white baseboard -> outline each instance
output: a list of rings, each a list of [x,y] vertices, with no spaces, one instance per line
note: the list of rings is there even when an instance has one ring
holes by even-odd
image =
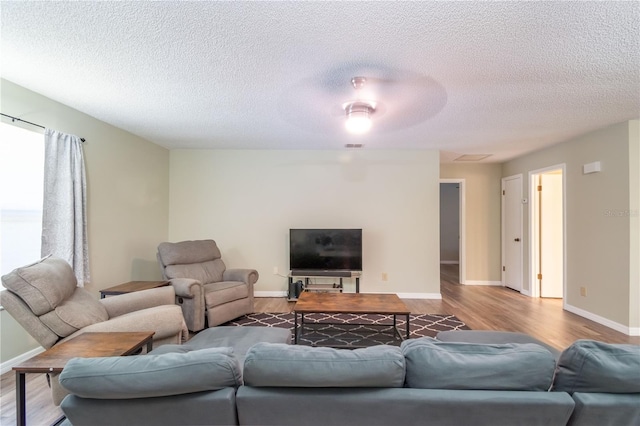
[[[397,294],[402,300],[403,298],[410,299],[442,299],[442,295],[439,293],[402,293],[390,292],[387,294]],[[287,291],[254,291],[254,297],[287,297]]]
[[[459,264],[459,261],[457,260],[442,260],[441,259],[440,264]]]
[[[0,365],[0,374],[4,374],[7,372],[11,371],[12,368],[29,359],[45,351],[44,347],[39,347],[34,349],[2,363]]]
[[[568,304],[564,304],[564,309],[575,314],[593,321],[629,336],[640,336],[640,327],[630,327],[616,322],[584,310]]]
[[[443,296],[439,293],[396,293],[400,299],[436,299],[441,300]]]
[[[254,297],[287,297],[287,291],[254,291]]]
[[[465,280],[465,282],[460,284],[466,285],[483,286],[501,286],[503,285],[501,281],[489,281],[469,280]]]
[[[376,294],[396,294],[399,298],[404,299],[442,299],[442,295],[439,293],[409,293],[387,292],[376,292]]]

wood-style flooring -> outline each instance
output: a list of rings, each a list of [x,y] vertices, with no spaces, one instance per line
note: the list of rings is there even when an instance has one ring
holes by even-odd
[[[527,333],[561,350],[568,346],[577,339],[592,339],[610,343],[627,343],[640,344],[640,337],[631,337],[566,311],[562,310],[562,299],[534,299],[503,287],[467,286],[459,284],[457,265],[442,265],[441,276],[441,286],[442,300],[403,299],[413,314],[454,314],[474,330],[501,330]],[[36,425],[48,425],[55,421],[61,414],[60,408],[53,405],[44,374],[27,374],[27,424],[31,426]],[[15,425],[15,373],[9,372],[0,376],[0,425]],[[284,298],[257,298],[255,302],[256,312],[291,312],[295,303],[289,302]]]

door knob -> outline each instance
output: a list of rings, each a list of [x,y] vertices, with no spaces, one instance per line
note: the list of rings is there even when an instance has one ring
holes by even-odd
[[[514,241],[519,242],[520,240],[520,238],[515,238]]]

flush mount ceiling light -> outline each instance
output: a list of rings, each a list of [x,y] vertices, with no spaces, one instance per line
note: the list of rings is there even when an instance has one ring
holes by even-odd
[[[346,121],[345,125],[347,130],[351,133],[358,134],[362,134],[368,132],[371,128],[372,124],[371,120],[371,116],[375,111],[376,102],[358,99],[342,104],[346,114]],[[366,82],[366,77],[353,77],[351,82],[358,95],[359,95]]]

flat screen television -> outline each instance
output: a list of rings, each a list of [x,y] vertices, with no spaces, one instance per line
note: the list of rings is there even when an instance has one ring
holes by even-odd
[[[290,268],[294,274],[309,275],[316,273],[325,273],[357,271],[362,271],[362,229],[290,229]]]

